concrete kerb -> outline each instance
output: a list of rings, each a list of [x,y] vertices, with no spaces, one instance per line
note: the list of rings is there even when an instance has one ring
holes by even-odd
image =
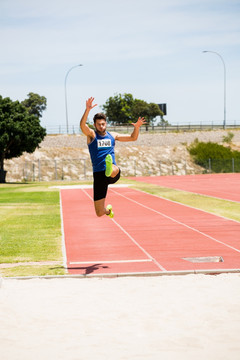
[[[233,274],[240,273],[240,269],[221,269],[223,270],[215,269],[209,270],[194,270],[172,271],[146,272],[124,273],[117,273],[95,274],[88,274],[56,275],[34,276],[5,277],[0,278],[0,285],[3,280],[21,280],[44,279],[49,280],[56,279],[80,279],[97,278],[101,279],[102,278],[109,278],[132,277],[142,277],[165,276],[169,276],[192,275],[212,275],[229,274]]]

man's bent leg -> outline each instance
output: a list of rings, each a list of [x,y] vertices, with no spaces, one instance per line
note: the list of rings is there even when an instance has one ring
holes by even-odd
[[[113,163],[112,168],[111,178],[112,178],[116,177],[119,172],[119,168],[115,165]]]
[[[106,214],[105,203],[105,199],[107,194],[108,184],[107,178],[105,176],[104,171],[100,172],[96,172],[93,174],[94,178],[93,191],[94,189],[94,203],[96,215],[100,217]]]
[[[113,184],[117,182],[120,178],[121,174],[121,171],[119,167],[118,169],[118,167],[114,165],[116,167],[115,172],[116,170],[115,174],[117,175],[113,176],[110,177],[106,179],[108,179],[108,184]]]
[[[106,208],[105,205],[105,201],[107,193],[108,188],[108,184],[112,184],[118,181],[119,180],[121,171],[116,166],[117,170],[117,174],[114,178],[110,177],[106,177],[104,172],[94,173],[94,203],[95,211],[97,216],[100,217],[104,215],[108,215],[111,218],[113,218],[114,214],[112,210],[112,206],[110,205],[109,204]]]

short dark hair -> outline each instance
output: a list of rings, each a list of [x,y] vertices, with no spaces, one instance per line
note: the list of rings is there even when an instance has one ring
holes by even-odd
[[[93,120],[95,124],[96,120],[102,120],[102,119],[106,121],[106,115],[103,113],[99,113],[95,114],[95,115],[93,119]]]

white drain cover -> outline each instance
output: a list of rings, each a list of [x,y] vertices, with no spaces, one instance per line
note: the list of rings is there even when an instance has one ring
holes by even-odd
[[[209,256],[205,257],[189,257],[183,258],[184,260],[194,263],[203,263],[222,262],[224,261],[222,257],[220,256]]]

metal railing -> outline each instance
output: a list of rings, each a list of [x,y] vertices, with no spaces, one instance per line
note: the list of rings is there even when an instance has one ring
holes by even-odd
[[[201,122],[197,124],[188,122],[190,123],[183,124],[175,123],[177,124],[165,125],[161,126],[157,125],[149,126],[151,125],[141,127],[140,130],[142,132],[150,131],[148,132],[182,132],[180,131],[212,130],[223,129],[223,124],[219,122]],[[125,125],[108,125],[108,131],[125,132],[127,133],[132,131],[134,127],[130,124]],[[67,134],[67,127],[64,125],[61,125],[53,127],[46,126],[47,134]],[[68,134],[82,134],[78,123],[77,125],[69,125]],[[226,129],[235,129],[240,128],[240,121],[229,121],[226,125]]]

